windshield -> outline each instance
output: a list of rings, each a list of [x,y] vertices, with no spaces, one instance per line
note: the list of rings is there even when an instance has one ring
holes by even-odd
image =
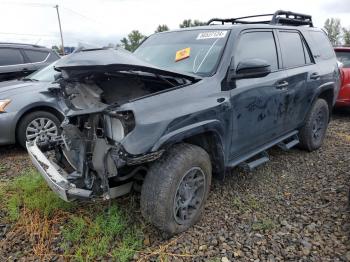
[[[149,63],[165,69],[195,74],[202,76],[209,76],[214,74],[229,35],[228,30],[192,30],[190,31],[168,32],[159,34],[155,34],[149,37],[134,53],[137,57]]]
[[[54,69],[54,65],[60,60],[58,60],[54,62],[40,70],[33,73],[24,78],[24,79],[28,79],[36,81],[51,82],[55,81],[54,77],[55,75],[59,73],[59,72]]]
[[[350,52],[338,51],[336,51],[336,55],[338,60],[339,61],[343,64],[343,68],[350,68]]]

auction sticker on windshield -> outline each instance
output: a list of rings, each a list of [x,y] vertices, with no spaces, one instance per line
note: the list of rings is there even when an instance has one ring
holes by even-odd
[[[189,48],[185,48],[176,52],[175,58],[175,62],[188,58],[190,55],[190,48],[188,47]]]
[[[199,33],[196,39],[199,40],[205,39],[220,38],[224,38],[226,36],[227,32],[228,31],[206,31],[208,32],[203,32]]]

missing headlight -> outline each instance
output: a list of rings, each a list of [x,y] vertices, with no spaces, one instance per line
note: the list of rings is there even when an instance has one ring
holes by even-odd
[[[105,129],[106,137],[118,142],[122,140],[126,135],[134,129],[135,125],[135,119],[133,114],[132,111],[124,111],[118,112],[114,111],[110,111],[104,115]]]

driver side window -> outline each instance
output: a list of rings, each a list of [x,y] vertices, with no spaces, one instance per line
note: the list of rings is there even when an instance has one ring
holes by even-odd
[[[249,59],[259,59],[267,61],[271,66],[271,71],[276,71],[278,68],[278,62],[276,46],[274,37],[272,32],[264,31],[260,32],[252,32],[244,33],[240,38],[238,46],[236,52],[235,57],[236,67],[239,62]]]

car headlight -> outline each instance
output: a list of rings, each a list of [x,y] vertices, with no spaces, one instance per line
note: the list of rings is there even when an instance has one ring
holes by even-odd
[[[124,137],[125,136],[123,123],[117,118],[106,115],[105,116],[105,129],[107,137],[117,142],[121,141]]]
[[[5,108],[10,104],[11,100],[9,99],[2,99],[4,100],[0,100],[0,113],[1,113],[5,112]]]

